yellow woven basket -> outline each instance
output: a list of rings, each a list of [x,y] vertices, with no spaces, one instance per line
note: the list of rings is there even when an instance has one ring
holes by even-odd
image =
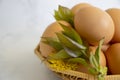
[[[92,75],[88,74],[76,71],[70,70],[57,70],[51,67],[50,66],[49,62],[45,61],[44,61],[45,65],[52,71],[59,75],[63,80],[98,80]],[[107,75],[105,78],[105,80],[120,80],[120,75]],[[40,48],[39,44],[35,49],[35,54],[42,60],[44,60],[44,57],[42,56],[39,50]]]

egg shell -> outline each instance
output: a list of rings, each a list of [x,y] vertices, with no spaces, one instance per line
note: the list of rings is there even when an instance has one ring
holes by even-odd
[[[58,21],[58,22],[55,22],[53,23],[48,26],[44,32],[43,34],[42,37],[52,37],[54,38],[57,37],[56,34],[55,34],[56,32],[60,32],[64,30],[62,29],[61,25],[59,24],[60,23],[69,27],[71,27],[71,25],[68,23],[64,21]],[[55,52],[55,49],[50,46],[42,42],[44,39],[41,38],[39,46],[40,45],[40,49],[39,49],[42,55],[45,57],[47,57],[49,54],[51,54]],[[58,22],[59,22],[59,23]]]
[[[116,43],[120,42],[120,9],[116,8],[112,8],[105,11],[112,17],[112,18],[114,22],[115,26],[115,33],[112,40],[112,43]]]
[[[111,73],[114,74],[120,74],[120,43],[114,43],[116,44],[112,44],[108,49],[105,54],[106,56],[107,61],[108,65],[108,67]]]
[[[104,52],[106,52],[108,48],[109,48],[111,44],[105,44],[104,46],[103,44],[101,50]]]
[[[74,6],[73,6],[71,10],[73,14],[75,14],[81,9],[86,7],[90,7],[91,5],[87,3],[80,3],[78,4]]]
[[[98,8],[94,7],[87,7],[85,8],[84,8],[78,11],[74,18],[74,22],[76,31],[78,32],[80,36],[84,38],[84,39],[88,41],[89,44],[94,45],[98,45],[98,43],[102,38],[106,38],[104,40],[104,44],[106,44],[110,41],[111,41],[112,38],[114,34],[114,24],[112,18],[104,11]]]

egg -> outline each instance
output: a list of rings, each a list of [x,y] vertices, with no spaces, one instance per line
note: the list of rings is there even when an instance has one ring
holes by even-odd
[[[55,22],[51,24],[47,27],[43,34],[42,37],[57,37],[56,34],[55,34],[56,32],[61,32],[63,30],[61,26],[59,23],[62,23],[63,25],[66,25],[66,26],[71,27],[71,25],[65,21],[58,21],[58,22]],[[50,46],[42,42],[43,40],[41,37],[40,44],[39,45],[40,45],[40,49],[39,48],[40,52],[41,52],[42,56],[47,57],[50,54],[52,53],[55,52],[55,49]],[[58,23],[58,22],[60,22]]]
[[[87,7],[85,8],[84,8],[78,11],[74,18],[74,22],[76,31],[78,32],[80,36],[84,38],[84,39],[88,41],[89,44],[94,45],[98,45],[99,40],[102,40],[100,39],[105,38],[104,40],[104,44],[106,44],[111,41],[112,38],[114,34],[114,24],[112,18],[104,11],[98,8],[94,7]]]
[[[120,74],[120,43],[114,43],[116,44],[112,44],[108,49],[105,54],[106,56],[107,61],[108,65],[108,67],[111,73],[114,74]]]
[[[114,8],[112,8],[105,11],[112,17],[112,18],[114,22],[115,26],[115,32],[114,36],[112,40],[112,43],[116,43],[120,42],[120,9]]]
[[[102,45],[102,51],[105,52],[106,52],[110,45],[111,44],[104,44],[106,45]]]
[[[75,14],[81,9],[86,7],[90,7],[91,5],[87,3],[80,3],[78,4],[74,6],[73,6],[71,10],[73,14]]]
[[[100,53],[100,65],[104,67],[106,66],[106,59],[104,54],[101,50]],[[90,74],[89,73],[88,67],[85,66],[81,64],[77,65],[80,66],[75,70],[82,72]],[[89,49],[91,53],[92,51],[94,55],[97,48],[97,46],[90,46]]]

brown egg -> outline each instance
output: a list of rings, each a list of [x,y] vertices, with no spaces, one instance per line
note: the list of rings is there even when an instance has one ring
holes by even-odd
[[[85,73],[90,74],[89,70],[87,69],[89,68],[81,64],[76,65],[78,66],[76,70],[77,71]]]
[[[102,45],[102,51],[105,52],[106,52],[110,45],[111,44],[104,44],[106,45]]]
[[[71,10],[73,14],[75,14],[81,9],[86,7],[90,7],[91,5],[87,3],[80,3],[78,4],[74,6],[73,6]]]
[[[104,38],[104,44],[107,44],[112,38],[114,34],[114,24],[111,17],[104,11],[98,8],[94,7],[88,7],[84,8],[78,11],[74,18],[74,22],[76,31],[78,32],[80,36],[84,38],[86,40],[92,45],[98,45],[99,40],[103,38],[104,36],[105,40]]]
[[[115,33],[113,38],[112,41],[114,43],[120,42],[120,9],[114,8],[112,8],[105,11],[112,17],[112,18],[114,22],[115,26]]]
[[[100,55],[100,66],[101,64],[104,68],[106,65],[106,59],[104,54],[101,50]],[[77,71],[84,72],[85,73],[89,73],[88,69],[89,68],[81,64],[79,64],[79,68],[78,66]],[[90,48],[90,52],[91,50],[94,54],[95,53],[97,46],[92,47],[94,46],[90,46],[89,50]]]
[[[111,73],[114,74],[120,74],[120,43],[114,43],[116,44],[112,44],[108,49],[105,54],[106,56],[107,61],[108,65],[108,67]]]
[[[56,34],[54,33],[59,32],[61,32],[63,30],[59,23],[57,22],[53,22],[55,23],[50,24],[46,29],[43,34],[42,37],[56,37]],[[50,53],[55,52],[55,49],[54,49],[50,46],[42,42],[43,39],[41,39],[40,44],[40,48],[41,54],[45,57],[47,57]],[[61,23],[69,27],[71,27],[70,24],[64,21],[58,21]]]

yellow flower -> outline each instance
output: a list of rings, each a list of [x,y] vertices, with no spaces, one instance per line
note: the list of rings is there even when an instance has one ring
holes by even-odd
[[[63,60],[59,60],[51,59],[47,61],[50,63],[50,67],[57,70],[74,70],[78,67],[77,66],[76,64],[64,62]]]

